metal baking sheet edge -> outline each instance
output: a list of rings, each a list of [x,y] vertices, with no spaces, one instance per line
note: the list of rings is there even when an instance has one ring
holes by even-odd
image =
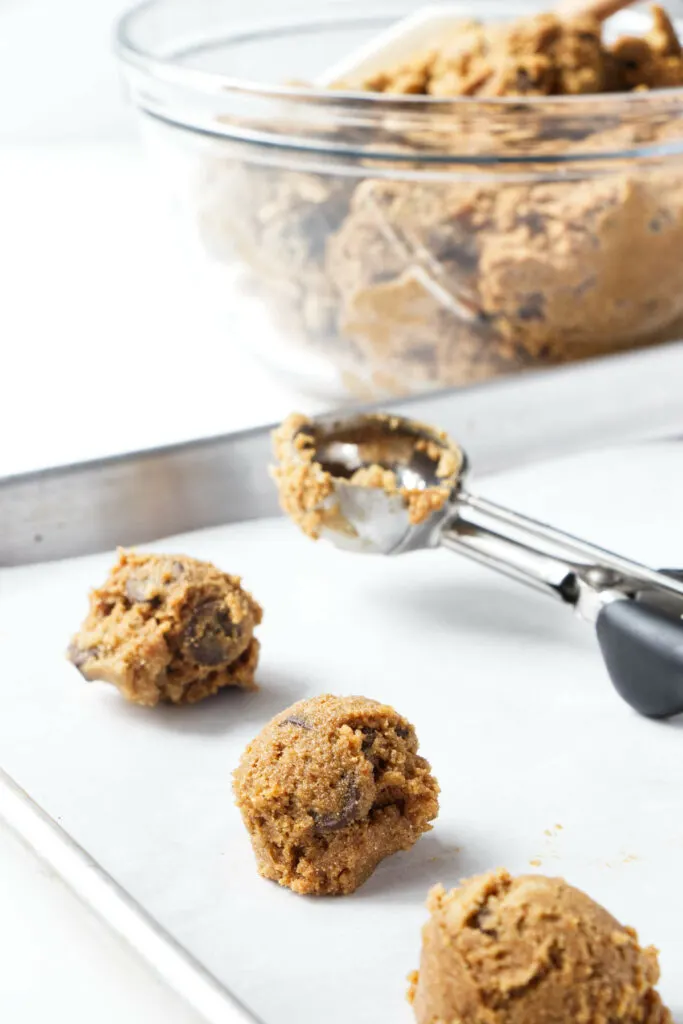
[[[109,874],[50,817],[31,798],[4,770],[0,767],[0,819],[44,862],[52,869],[80,900],[149,965],[158,977],[172,989],[209,1024],[262,1024],[259,1020],[243,1007],[224,986],[163,929]]]

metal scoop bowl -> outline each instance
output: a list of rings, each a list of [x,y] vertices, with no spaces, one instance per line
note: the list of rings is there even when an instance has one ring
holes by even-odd
[[[683,573],[675,570],[657,571],[479,497],[468,490],[469,465],[465,452],[442,432],[410,420],[389,415],[373,414],[305,421],[292,432],[288,444],[278,446],[280,480],[286,477],[288,465],[323,482],[326,495],[318,506],[319,526],[316,534],[349,551],[393,555],[440,545],[496,570],[572,607],[580,617],[594,625],[607,668],[618,693],[637,711],[649,717],[666,718],[683,712]]]

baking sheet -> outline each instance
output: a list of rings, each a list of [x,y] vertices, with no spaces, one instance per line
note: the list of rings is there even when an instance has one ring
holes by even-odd
[[[554,603],[445,552],[425,552],[394,559],[353,557],[307,541],[283,520],[267,520],[196,532],[151,547],[182,550],[240,573],[265,607],[261,691],[253,694],[227,693],[194,708],[144,710],[126,704],[106,684],[85,684],[63,658],[63,648],[86,610],[85,591],[105,576],[112,553],[0,572],[0,650],[4,696],[0,728],[0,761],[5,769],[181,943],[267,1024],[374,1024],[378,1020],[409,1024],[412,1015],[404,1000],[405,976],[417,963],[427,887],[495,867],[564,874],[662,948],[663,994],[683,1019],[683,937],[680,931],[680,866],[683,855],[683,722],[660,724],[638,718],[613,694],[590,630]],[[410,852],[390,858],[357,894],[343,899],[304,899],[259,878],[230,791],[230,773],[246,743],[270,716],[294,701],[322,692],[362,693],[389,702],[413,720],[444,791],[437,827]],[[683,445],[662,445],[579,457],[490,479],[480,488],[485,495],[657,566],[683,564],[678,514],[683,496]]]

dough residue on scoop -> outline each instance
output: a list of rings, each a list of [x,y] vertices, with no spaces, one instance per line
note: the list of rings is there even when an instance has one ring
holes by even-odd
[[[335,475],[316,459],[316,442],[313,423],[303,415],[293,414],[273,433],[274,451],[278,464],[270,471],[277,485],[282,509],[308,536],[318,540],[324,527],[354,533],[354,527],[343,518],[335,492]],[[462,455],[450,442],[446,434],[425,426],[424,430],[434,434],[433,438],[422,436],[418,433],[407,441],[412,451],[425,453],[435,466],[435,475],[442,483],[422,488],[409,488],[401,485],[396,473],[382,464],[382,445],[370,436],[365,445],[358,445],[366,464],[341,479],[348,485],[381,489],[389,496],[400,496],[407,508],[410,525],[419,525],[444,507],[451,494],[462,466]],[[375,419],[391,429],[392,422],[398,426],[401,422],[395,417],[378,414]]]
[[[340,518],[339,506],[334,496],[334,479],[315,459],[315,439],[308,429],[312,426],[311,421],[305,416],[296,413],[289,416],[273,434],[273,446],[277,464],[270,470],[277,487],[281,508],[303,532],[313,539],[318,539],[326,522]]]

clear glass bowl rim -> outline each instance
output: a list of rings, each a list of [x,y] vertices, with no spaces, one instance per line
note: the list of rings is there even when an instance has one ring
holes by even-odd
[[[423,165],[469,167],[535,163],[546,166],[595,162],[603,166],[616,160],[679,157],[683,154],[683,87],[638,92],[526,97],[438,97],[419,95],[389,96],[385,94],[263,82],[190,67],[174,57],[161,57],[136,43],[138,22],[154,11],[173,6],[173,0],[143,0],[119,17],[114,30],[114,50],[133,86],[134,100],[145,113],[178,128],[280,150],[356,160],[406,161],[418,155],[351,147],[330,141],[323,145],[306,132],[309,125],[325,110],[333,125],[351,116],[369,126],[390,114],[409,117],[413,130],[437,115],[496,121],[498,127],[516,127],[526,113],[548,119],[585,118],[588,128],[593,118],[608,115],[626,122],[645,124],[651,119],[671,118],[681,123],[681,137],[664,146],[635,143],[624,149],[572,152],[570,147],[551,156],[534,154],[464,156],[448,147],[444,151],[418,154]],[[226,43],[300,30],[375,23],[398,13],[389,7],[353,9],[344,6],[336,11],[320,12],[306,18],[270,18],[259,21],[258,27],[240,27],[220,37]],[[207,127],[205,114],[208,104],[238,102],[240,97],[270,105],[286,103],[290,125],[296,123],[296,130],[270,134],[259,131],[231,131],[222,123],[220,129]],[[182,94],[182,111],[164,102],[165,115],[146,106],[147,86]]]

